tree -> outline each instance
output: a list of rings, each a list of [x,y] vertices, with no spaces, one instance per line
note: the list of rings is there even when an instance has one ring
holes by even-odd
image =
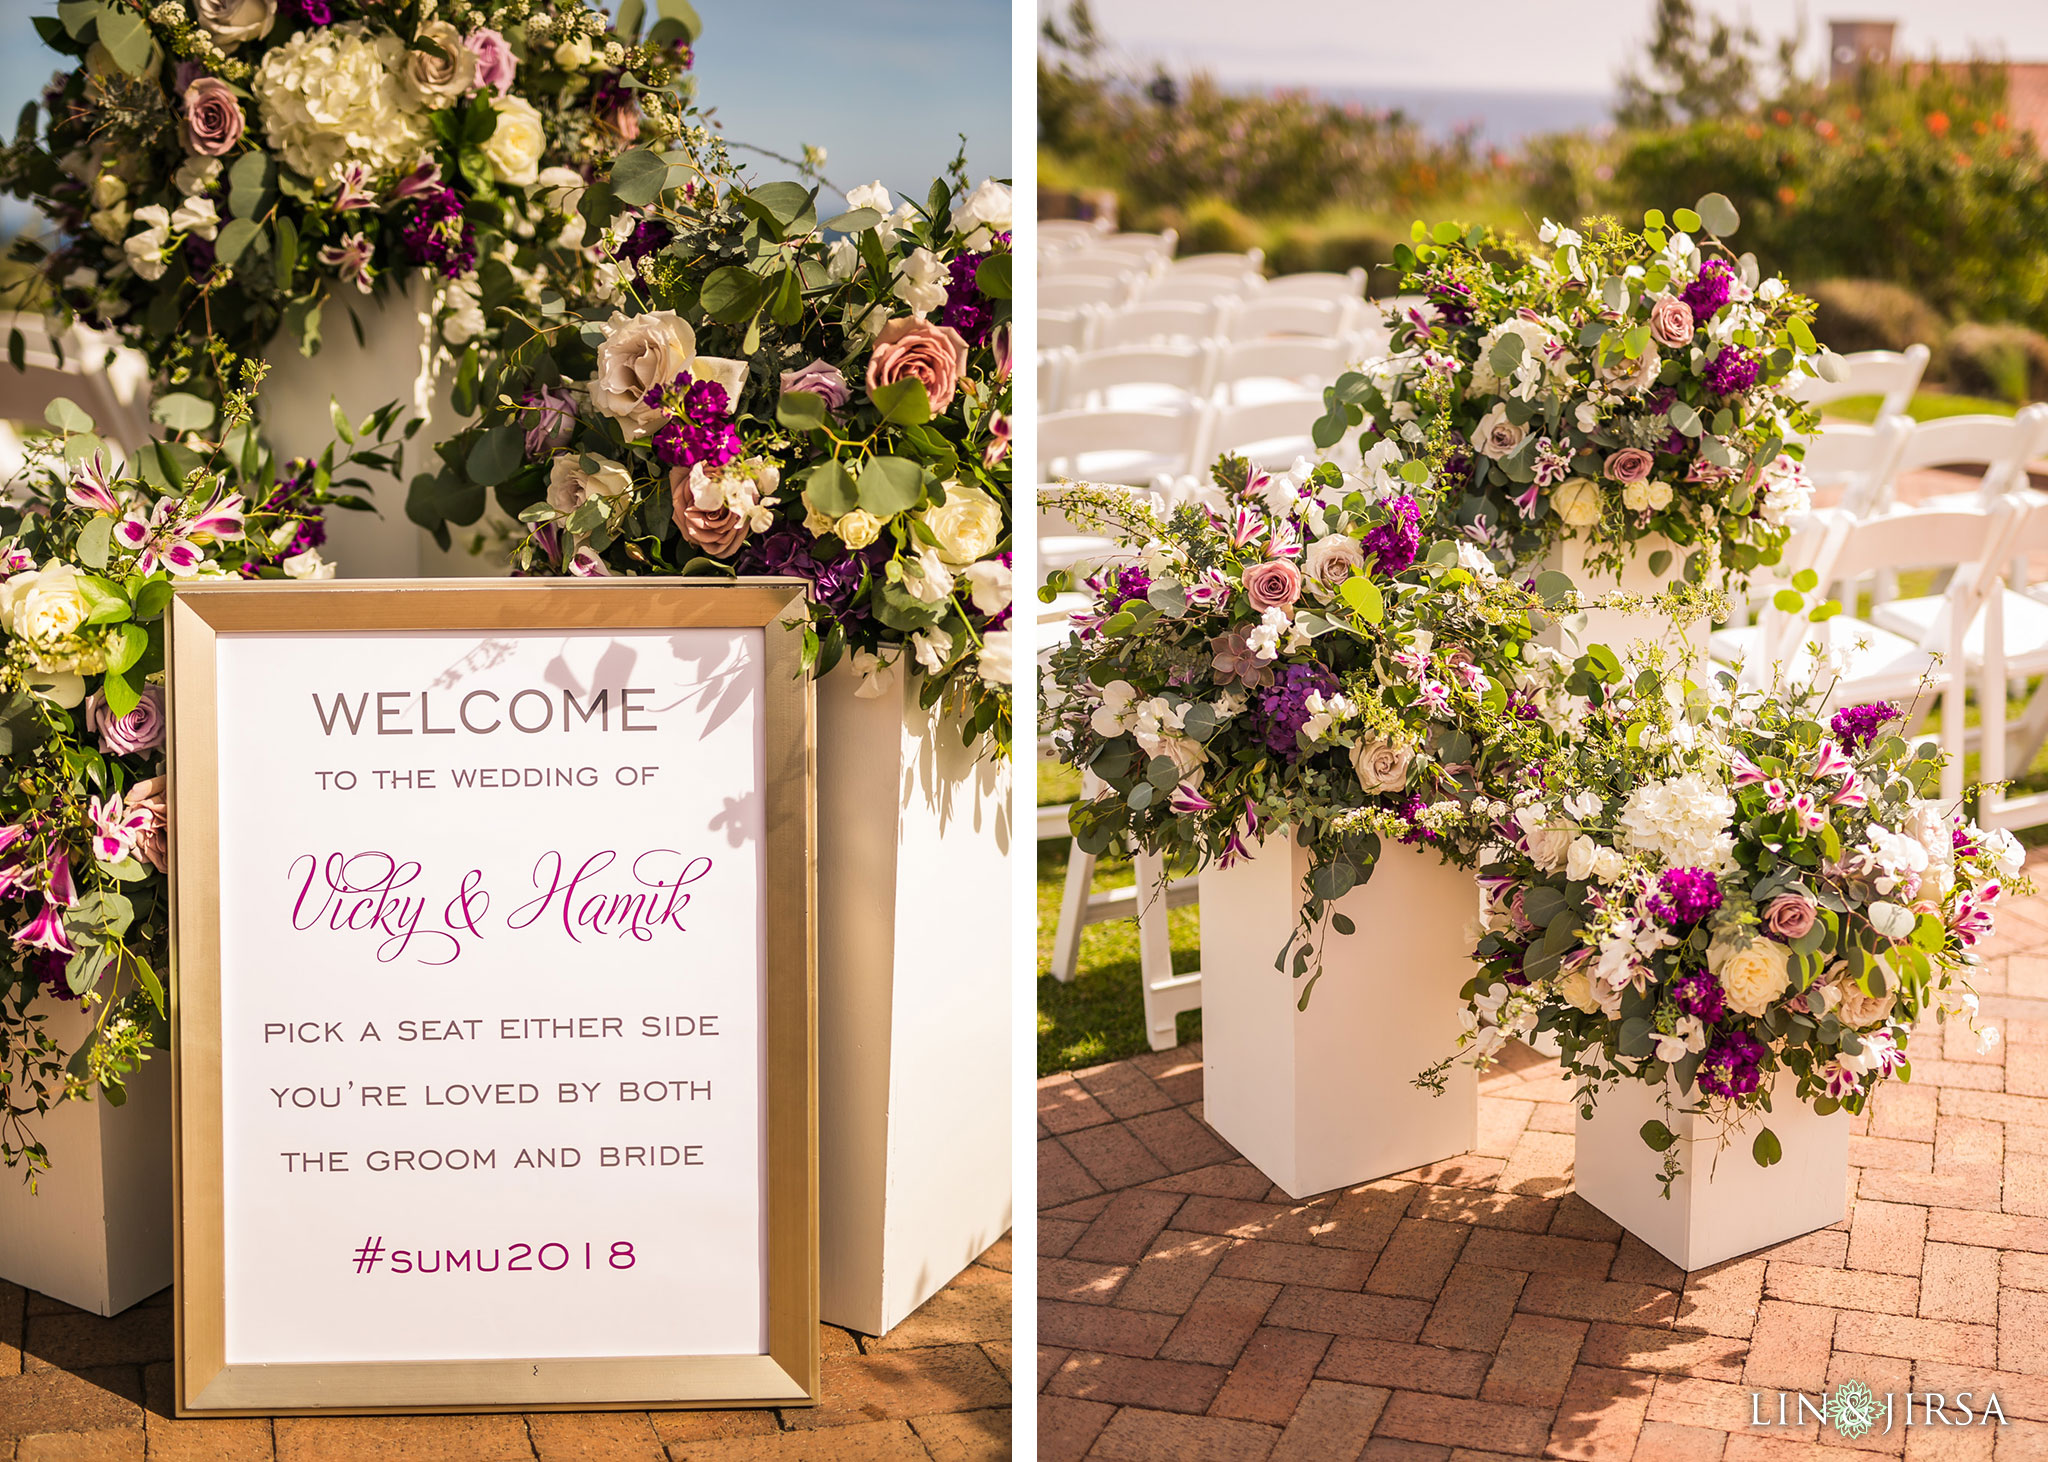
[[[1654,29],[1642,70],[1625,72],[1619,80],[1620,95],[1614,114],[1619,125],[1631,128],[1661,128],[1702,119],[1752,112],[1760,104],[1762,79],[1767,69],[1776,69],[1781,90],[1797,86],[1796,56],[1804,21],[1772,48],[1749,22],[1734,26],[1717,15],[1703,21],[1691,0],[1657,0]]]

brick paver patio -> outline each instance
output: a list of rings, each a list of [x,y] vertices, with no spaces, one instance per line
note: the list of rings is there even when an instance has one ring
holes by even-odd
[[[1870,1452],[1920,1459],[2048,1459],[2048,898],[2007,908],[1977,985],[2005,1040],[1981,1058],[1973,1040],[1916,1048],[1913,1083],[1887,1087],[1853,1129],[1849,1219],[1836,1227],[1687,1276],[1572,1194],[1572,1114],[1566,1080],[1534,1054],[1483,1082],[1477,1152],[1351,1190],[1292,1202],[1202,1123],[1200,1047],[1160,1053],[1040,1081],[1040,1457],[1246,1462],[1365,1458],[1372,1462],[1475,1462],[1534,1455],[1616,1462],[1844,1462]],[[1883,1392],[1997,1393],[2008,1427],[1912,1426],[1848,1443],[1831,1429],[1751,1426],[1753,1391],[1774,1420],[1777,1391],[1817,1393],[1852,1378]],[[2048,860],[2036,857],[2031,873],[2048,886]]]
[[[170,1419],[172,1327],[169,1290],[119,1316],[105,1320],[0,1281],[0,1462],[270,1462],[706,1462],[993,1462],[1010,1457],[1011,1290],[1010,1243],[1007,1237],[885,1338],[871,1339],[823,1327],[822,1402],[814,1408],[767,1411],[684,1411],[206,1421]]]

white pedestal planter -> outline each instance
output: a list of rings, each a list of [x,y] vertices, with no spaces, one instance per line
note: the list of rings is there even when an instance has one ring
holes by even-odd
[[[452,530],[457,547],[445,553],[405,513],[410,477],[435,465],[434,447],[463,424],[449,401],[452,364],[438,355],[432,323],[429,286],[421,279],[406,293],[389,292],[373,297],[332,295],[323,314],[321,350],[311,358],[301,355],[296,341],[281,333],[267,355],[272,366],[259,399],[259,410],[269,443],[283,456],[316,455],[335,439],[329,400],[338,400],[353,424],[395,400],[403,412],[391,438],[396,441],[408,416],[425,417],[426,424],[405,444],[402,476],[365,472],[375,513],[336,510],[327,515],[328,541],[322,552],[349,578],[396,578],[495,575],[504,572],[503,562],[463,552],[464,533]],[[351,310],[363,328],[360,343],[350,322]]]
[[[1014,827],[1008,767],[962,748],[956,728],[917,708],[915,687],[899,686],[877,699],[856,698],[857,677],[841,668],[818,684],[819,1118],[823,1319],[868,1334],[886,1333],[968,1265],[1011,1226],[1011,855]]]
[[[0,1168],[0,1278],[97,1314],[114,1315],[168,1286],[173,1280],[170,1056],[160,1051],[126,1080],[127,1101],[118,1108],[102,1100],[64,1102],[33,1121],[53,1166],[32,1195],[19,1170]],[[77,1006],[45,997],[46,1029],[70,1051],[83,1040],[88,1021]]]
[[[1417,1073],[1455,1052],[1460,1029],[1458,991],[1467,979],[1480,904],[1471,873],[1441,864],[1434,854],[1389,844],[1369,882],[1335,905],[1356,923],[1356,934],[1330,935],[1323,948],[1324,970],[1305,1012],[1296,1009],[1301,985],[1273,965],[1298,917],[1307,853],[1282,835],[1230,870],[1207,869],[1200,875],[1205,1116],[1210,1125],[1288,1194],[1301,1197],[1368,1181],[1468,1151],[1476,1144],[1476,1079],[1468,1064],[1452,1066],[1441,1098],[1412,1085]]]
[[[1566,539],[1547,554],[1540,567],[1565,573],[1585,598],[1621,591],[1651,595],[1662,592],[1669,583],[1682,579],[1686,549],[1659,537],[1640,541],[1618,577],[1611,570],[1587,568],[1588,542],[1582,539]],[[1651,639],[1670,645],[1675,632],[1669,617],[1659,613],[1637,613],[1613,609],[1595,608],[1584,611],[1585,627],[1572,630],[1570,645],[1565,643],[1562,626],[1553,626],[1541,636],[1544,644],[1577,653],[1594,644],[1604,644],[1623,655],[1632,642]],[[1711,625],[1704,617],[1689,624],[1677,641],[1689,646],[1701,663],[1705,661]],[[1648,564],[1651,555],[1662,548],[1673,555],[1664,575],[1651,574]]]
[[[1796,1082],[1782,1074],[1773,1093],[1773,1113],[1755,1113],[1722,1144],[1723,1129],[1696,1116],[1668,1114],[1655,1088],[1627,1080],[1601,1094],[1593,1119],[1577,1118],[1574,1185],[1579,1195],[1681,1268],[1692,1271],[1837,1223],[1845,1216],[1849,1120],[1841,1111],[1822,1117],[1795,1096]],[[1666,1200],[1658,1174],[1662,1159],[1642,1142],[1639,1129],[1650,1120],[1662,1121],[1680,1136],[1675,1150],[1684,1171]],[[1780,1141],[1784,1158],[1766,1169],[1755,1162],[1750,1149],[1758,1131],[1767,1125]],[[1685,1106],[1674,1089],[1674,1107]]]

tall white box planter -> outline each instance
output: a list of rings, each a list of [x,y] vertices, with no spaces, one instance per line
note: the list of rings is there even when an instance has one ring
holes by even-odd
[[[1639,541],[1617,577],[1611,569],[1586,566],[1591,544],[1581,537],[1563,540],[1547,553],[1540,567],[1565,573],[1583,596],[1590,598],[1619,591],[1651,595],[1661,593],[1670,583],[1682,579],[1687,548],[1658,536]],[[1637,640],[1653,640],[1669,645],[1675,632],[1668,616],[1656,612],[1642,613],[1595,607],[1585,611],[1586,628],[1575,632],[1574,654],[1593,644],[1605,644],[1621,655]],[[1704,665],[1712,625],[1704,618],[1694,620],[1678,638]],[[1661,549],[1673,555],[1663,575],[1652,574],[1648,565],[1650,556]],[[1542,635],[1542,644],[1564,649],[1561,627],[1554,625]]]
[[[472,556],[461,547],[466,530],[450,527],[456,546],[446,552],[405,515],[410,477],[438,465],[433,448],[464,424],[450,402],[452,366],[437,344],[432,317],[432,290],[422,278],[406,289],[367,297],[332,295],[322,315],[322,349],[312,358],[301,355],[297,340],[280,333],[267,355],[270,366],[257,406],[267,441],[282,457],[316,455],[336,439],[329,401],[338,401],[353,424],[395,400],[403,410],[389,441],[398,443],[407,417],[421,417],[425,423],[404,446],[402,476],[364,471],[375,513],[335,510],[326,516],[327,542],[323,552],[347,578],[397,578],[496,575],[506,571],[503,556]],[[361,342],[349,320],[351,310],[363,329]]]
[[[1305,1011],[1296,1009],[1302,984],[1274,967],[1298,916],[1309,858],[1291,837],[1271,837],[1249,858],[1226,870],[1211,867],[1200,873],[1205,1120],[1285,1192],[1297,1198],[1365,1182],[1472,1150],[1477,1140],[1476,1077],[1465,1062],[1450,1067],[1442,1097],[1414,1086],[1416,1075],[1458,1050],[1460,989],[1468,978],[1480,903],[1473,875],[1414,848],[1388,843],[1370,880],[1334,905],[1357,925],[1354,935],[1330,934],[1323,946],[1324,970]]]
[[[1846,1213],[1849,1119],[1841,1111],[1822,1117],[1796,1097],[1796,1079],[1782,1072],[1773,1091],[1773,1112],[1755,1112],[1739,1127],[1727,1130],[1682,1110],[1689,1103],[1672,1087],[1674,1114],[1667,1112],[1659,1092],[1645,1083],[1626,1080],[1600,1094],[1593,1117],[1576,1119],[1575,1187],[1581,1197],[1681,1268],[1692,1271],[1840,1222]],[[1684,1170],[1665,1199],[1659,1175],[1662,1158],[1642,1142],[1639,1129],[1655,1119],[1679,1135],[1675,1151]],[[1779,1140],[1784,1157],[1768,1168],[1757,1165],[1750,1150],[1758,1131],[1767,1125]]]
[[[160,1051],[126,1079],[127,1102],[117,1108],[101,1099],[62,1102],[33,1123],[52,1160],[32,1195],[20,1169],[0,1169],[0,1278],[100,1315],[114,1315],[172,1284],[173,1270],[170,1055]],[[46,1030],[68,1050],[76,1050],[90,1027],[85,1013],[76,1005],[42,996]]]
[[[957,726],[919,708],[907,676],[878,699],[855,696],[858,677],[843,669],[821,679],[817,688],[820,1200],[823,1318],[832,1323],[877,1336],[888,1331],[966,1267],[1011,1226],[1011,853],[1014,826],[1008,766],[962,747]]]

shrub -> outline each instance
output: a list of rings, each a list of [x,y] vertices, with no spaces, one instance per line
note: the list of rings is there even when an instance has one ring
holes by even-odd
[[[1947,384],[1962,392],[1999,398],[2019,405],[2031,400],[2048,400],[2048,337],[2024,326],[1966,323],[1952,330],[1935,362]]]
[[[1329,230],[1322,235],[1315,268],[1331,272],[1343,272],[1355,267],[1365,268],[1368,272],[1367,292],[1381,292],[1392,287],[1391,271],[1395,249],[1405,237],[1365,226],[1354,226]]]
[[[1820,306],[1814,323],[1815,333],[1821,341],[1841,353],[1869,350],[1901,351],[1915,342],[1938,348],[1945,331],[1941,319],[1924,301],[1904,287],[1878,280],[1832,279],[1813,284],[1806,291]]]
[[[1180,235],[1178,251],[1183,254],[1222,253],[1244,253],[1261,244],[1261,232],[1256,224],[1227,202],[1211,197],[1196,200],[1188,205],[1179,228]]]

